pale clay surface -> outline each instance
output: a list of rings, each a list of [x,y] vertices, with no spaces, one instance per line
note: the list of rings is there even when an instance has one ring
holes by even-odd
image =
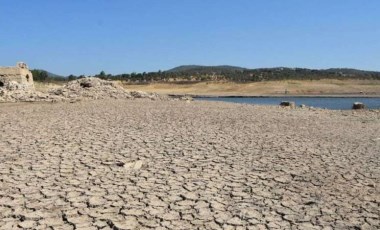
[[[379,189],[380,167],[380,113],[375,111],[331,111],[269,107],[207,102],[128,100],[101,100],[72,103],[32,103],[0,104],[0,229],[221,229],[380,229],[380,193]]]

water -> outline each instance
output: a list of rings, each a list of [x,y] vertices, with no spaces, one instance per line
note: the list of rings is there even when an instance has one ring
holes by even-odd
[[[281,101],[294,101],[296,104],[298,106],[302,104],[309,106],[320,108],[325,108],[335,110],[345,110],[352,109],[353,102],[361,102],[365,104],[367,109],[380,109],[380,98],[359,98],[351,97],[353,98],[341,97],[247,97],[243,98],[233,97],[221,97],[217,98],[196,98],[196,100],[219,101],[238,103],[252,104],[267,105],[279,105]]]

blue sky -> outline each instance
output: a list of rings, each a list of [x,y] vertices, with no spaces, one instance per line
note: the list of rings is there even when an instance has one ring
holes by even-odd
[[[346,67],[380,71],[380,0],[133,0],[66,0],[62,1],[42,0],[25,1],[21,0],[0,0],[0,66],[14,65],[18,61],[25,61],[32,68],[41,68],[62,75],[77,74],[95,74],[102,70],[111,74],[164,70],[180,65],[190,64],[213,65],[227,64],[253,68],[279,66],[317,68]]]

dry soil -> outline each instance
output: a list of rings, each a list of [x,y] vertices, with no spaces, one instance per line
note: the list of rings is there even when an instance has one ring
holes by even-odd
[[[338,111],[295,109],[210,102],[123,100],[101,100],[72,103],[32,103],[0,104],[0,229],[197,229],[380,229],[380,159],[380,111]]]
[[[285,95],[285,91],[289,95],[349,95],[380,96],[380,80],[337,80],[323,79],[310,81],[306,80],[273,81],[247,83],[219,82],[208,82],[181,84],[171,83],[156,83],[135,85],[127,84],[126,83],[125,88],[131,90],[139,90],[149,92],[155,92],[163,94],[185,94],[202,95],[225,96],[231,95],[240,96],[251,96],[274,95]]]

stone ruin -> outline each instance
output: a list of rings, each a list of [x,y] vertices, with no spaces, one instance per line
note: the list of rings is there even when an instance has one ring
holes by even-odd
[[[15,67],[0,67],[0,102],[30,101],[41,100],[47,96],[42,93],[36,92],[34,88],[33,76],[31,72],[26,64],[22,62],[18,62]]]
[[[0,88],[13,89],[16,87],[23,89],[34,89],[33,75],[26,64],[22,62],[18,62],[15,67],[0,67]]]

